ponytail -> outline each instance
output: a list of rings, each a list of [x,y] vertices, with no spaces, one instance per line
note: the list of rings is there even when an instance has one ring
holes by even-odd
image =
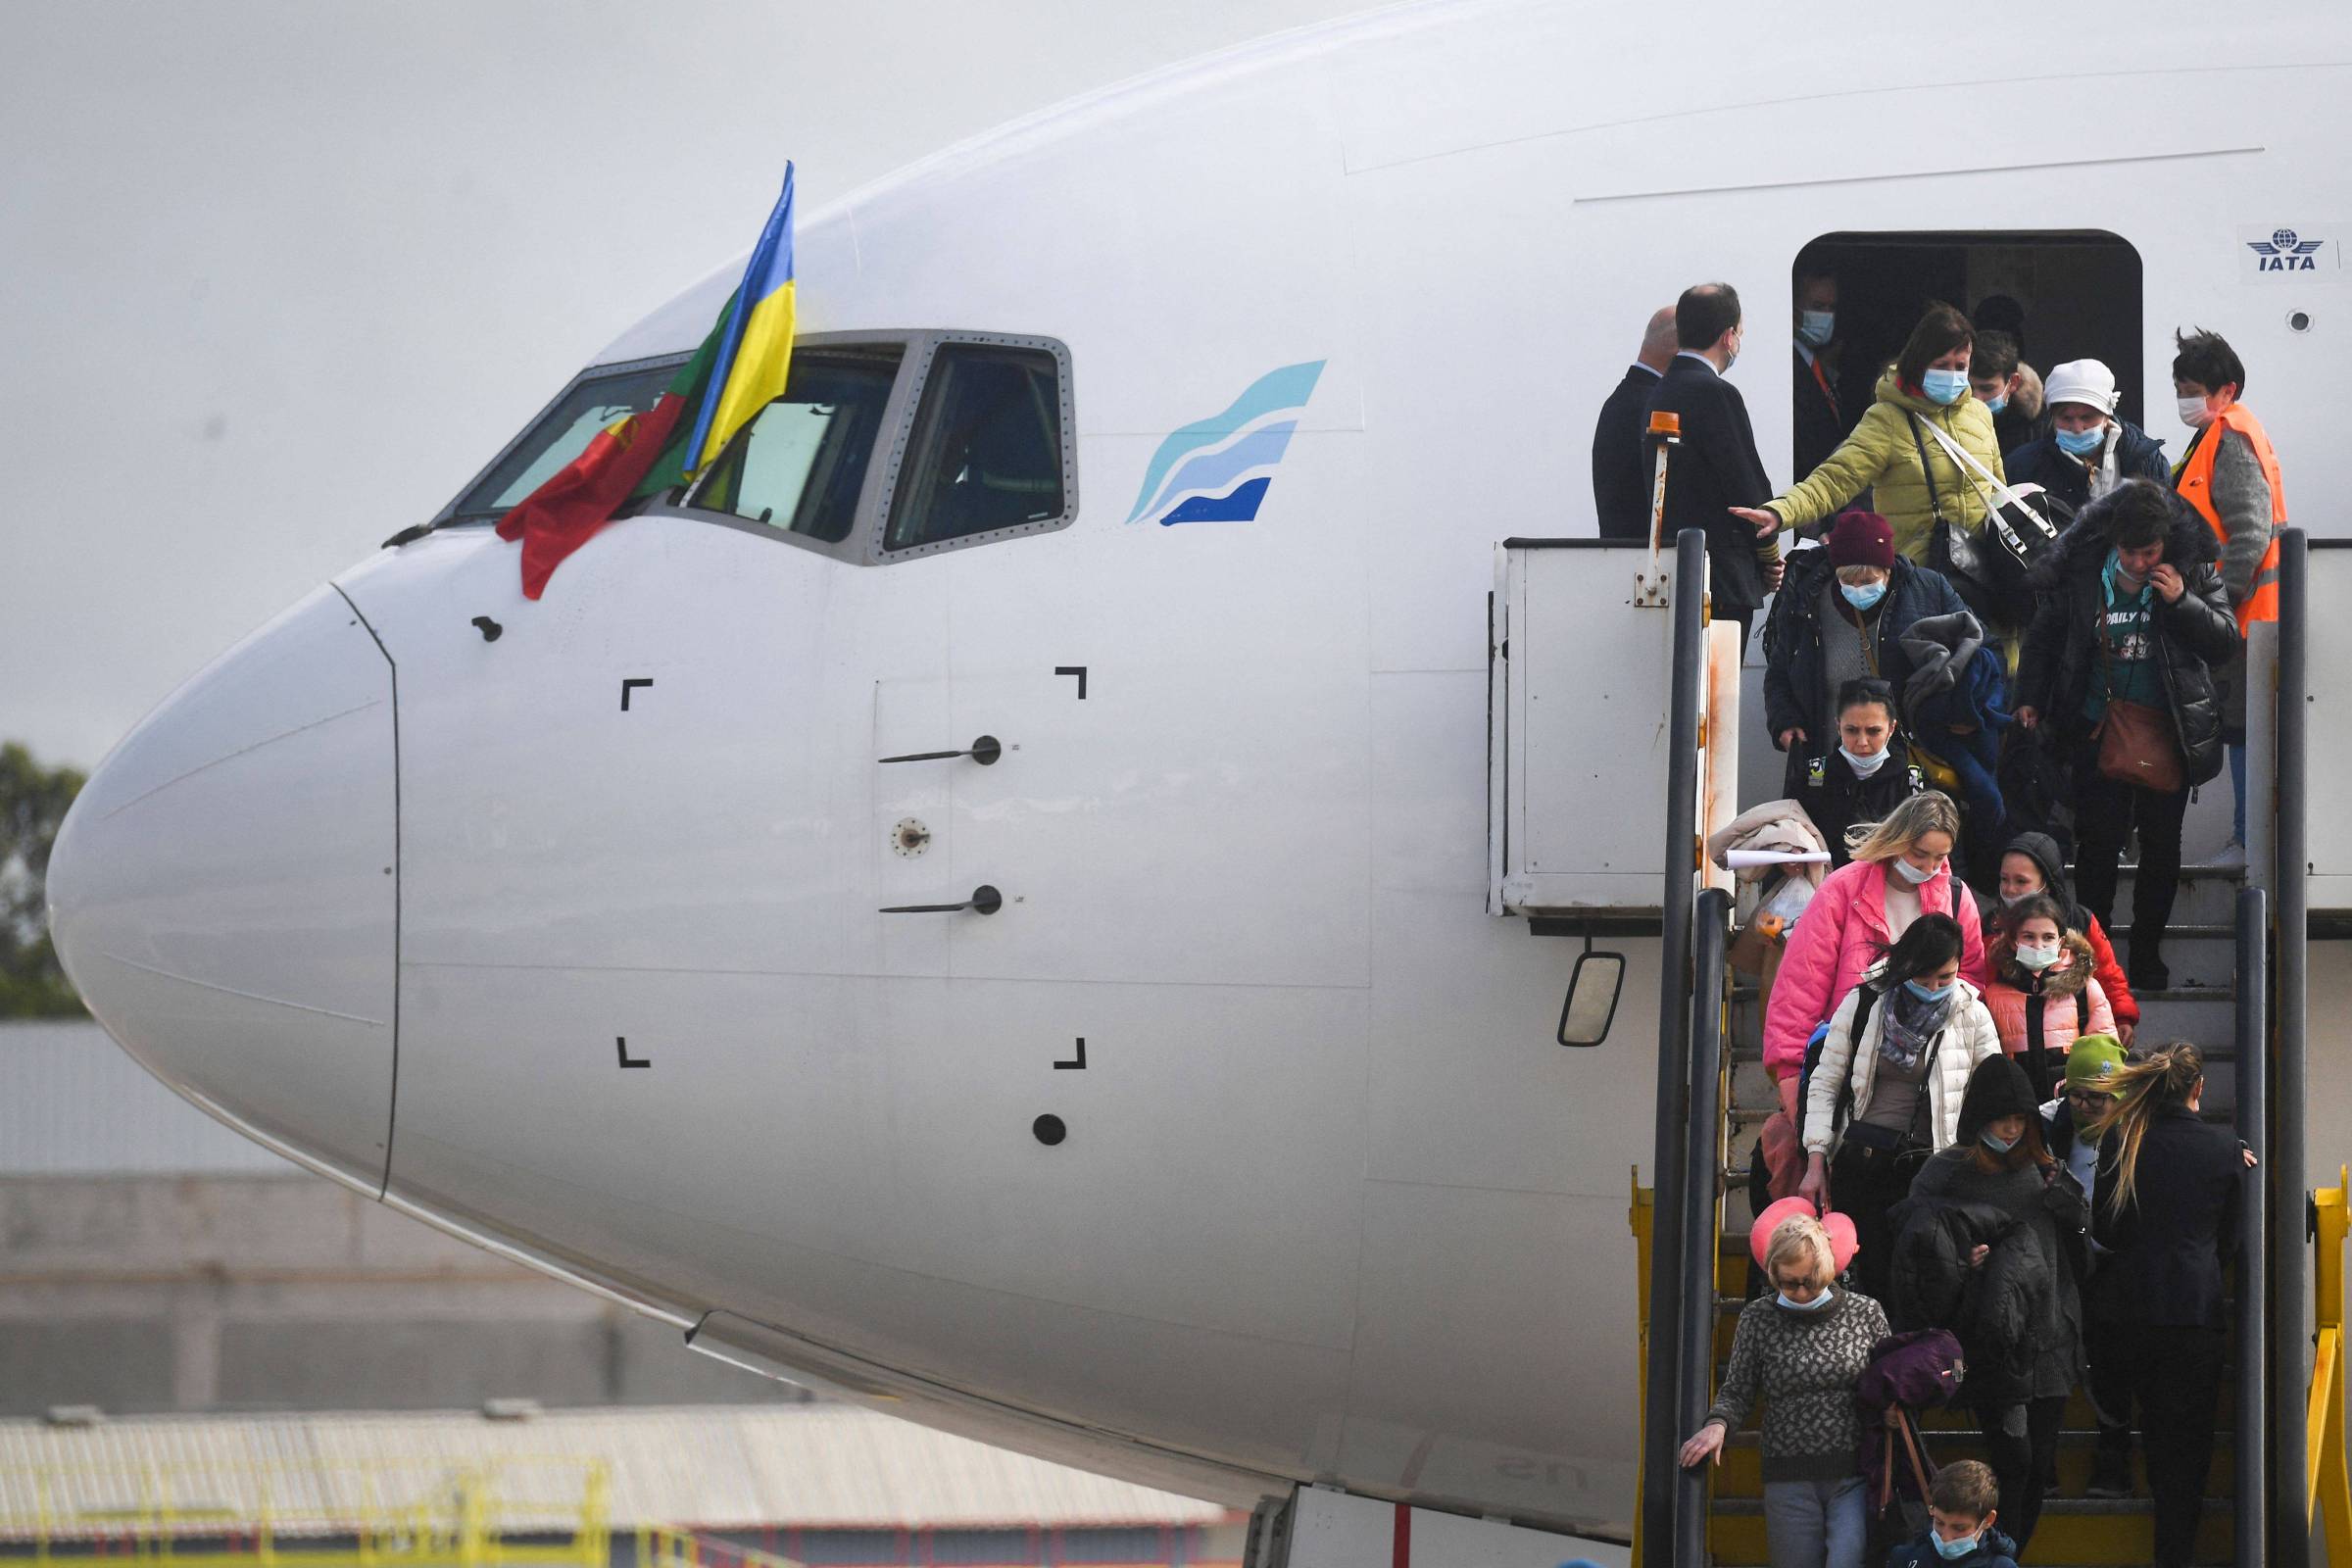
[[[2115,1185],[2107,1202],[2111,1215],[2120,1215],[2135,1195],[2136,1166],[2146,1130],[2158,1111],[2186,1104],[2204,1076],[2203,1056],[2194,1044],[2181,1042],[2163,1048],[2144,1059],[2124,1064],[2099,1080],[2099,1086],[2115,1096],[2109,1105],[2084,1124],[2086,1133],[2095,1138],[2118,1134],[2119,1148],[2114,1167]]]

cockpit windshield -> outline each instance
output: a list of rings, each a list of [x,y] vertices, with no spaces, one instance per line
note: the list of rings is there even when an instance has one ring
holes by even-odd
[[[581,453],[598,432],[627,416],[651,409],[677,370],[674,365],[664,364],[585,379],[571,388],[455,506],[450,522],[476,521],[499,517]]]

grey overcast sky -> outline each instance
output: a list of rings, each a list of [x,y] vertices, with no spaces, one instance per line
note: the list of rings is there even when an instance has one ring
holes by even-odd
[[[1175,60],[1366,6],[1365,0],[861,0],[838,4],[514,0],[0,1],[0,739],[25,740],[44,760],[90,765],[164,694],[243,634],[442,502],[582,363],[629,321],[749,245],[791,157],[805,211],[945,143],[1079,92]]]

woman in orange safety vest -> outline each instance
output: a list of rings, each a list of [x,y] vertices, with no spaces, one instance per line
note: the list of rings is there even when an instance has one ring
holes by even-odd
[[[2200,329],[2176,335],[2178,352],[2172,368],[2180,418],[2196,432],[2176,474],[2176,490],[2208,522],[2221,545],[2220,572],[2242,637],[2255,622],[2278,619],[2278,532],[2287,522],[2279,466],[2263,425],[2238,400],[2246,380],[2241,361],[2221,335]],[[2242,651],[2216,672],[2233,792],[2233,827],[2230,842],[2219,858],[2223,863],[2243,864],[2246,833],[2245,667]]]

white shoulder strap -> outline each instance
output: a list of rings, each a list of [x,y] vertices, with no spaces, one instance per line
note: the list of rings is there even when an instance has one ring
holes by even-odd
[[[1932,435],[1951,458],[1962,474],[1970,479],[1989,509],[1998,511],[2001,507],[2022,504],[2022,497],[1936,423],[1915,413],[1911,416],[1919,426]]]

